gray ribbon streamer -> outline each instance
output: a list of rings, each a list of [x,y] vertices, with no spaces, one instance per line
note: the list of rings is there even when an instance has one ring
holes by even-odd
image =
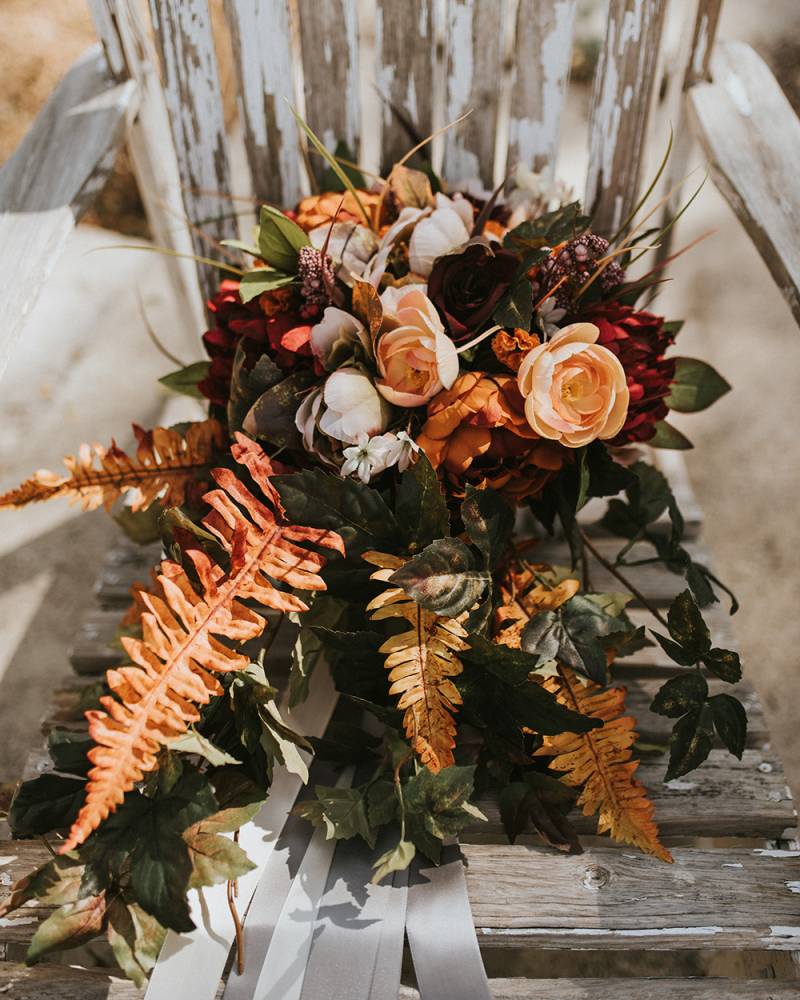
[[[397,1000],[400,985],[407,895],[407,872],[395,873],[395,880],[379,885],[371,884],[373,856],[360,840],[352,839],[338,845],[318,914],[301,1000]],[[386,830],[378,840],[376,852],[382,854],[393,846],[397,836],[397,830]]]
[[[409,882],[406,928],[421,1000],[491,1000],[487,978],[480,954],[467,892],[463,861],[457,844],[443,848],[441,865],[424,867],[418,859],[413,862]]]

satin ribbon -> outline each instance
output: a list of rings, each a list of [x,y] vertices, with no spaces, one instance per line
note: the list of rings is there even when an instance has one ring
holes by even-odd
[[[169,931],[152,973],[145,1000],[214,1000],[227,958],[235,937],[234,925],[228,904],[226,884],[194,890],[189,895],[191,917],[196,926],[193,932],[180,934]],[[239,844],[255,864],[255,868],[239,879],[237,902],[240,913],[246,910],[277,843],[302,784],[301,779],[284,768],[276,768],[274,779],[266,802],[255,819],[240,829]],[[327,666],[321,662],[315,670],[308,699],[292,711],[284,714],[288,724],[307,736],[322,736],[334,709],[337,694]]]

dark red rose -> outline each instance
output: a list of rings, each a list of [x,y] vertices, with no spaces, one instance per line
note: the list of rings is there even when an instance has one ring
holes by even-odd
[[[600,332],[598,342],[617,356],[625,371],[630,394],[628,417],[620,433],[610,444],[617,445],[646,441],[653,437],[656,424],[668,414],[668,408],[665,402],[675,375],[675,361],[664,357],[664,352],[674,341],[674,334],[664,326],[664,319],[649,312],[637,310],[630,306],[610,302],[595,306],[591,310],[581,314],[580,319],[596,324]]]
[[[311,362],[310,328],[291,306],[287,296],[267,295],[243,304],[239,296],[239,281],[225,279],[207,305],[216,323],[202,338],[211,362],[208,374],[198,385],[199,391],[214,404],[225,407],[228,401],[233,363],[237,348],[242,342],[247,358],[246,366],[251,367],[261,354],[268,353],[282,369],[292,368],[300,358]]]
[[[445,255],[435,262],[429,278],[427,294],[438,310],[454,343],[464,343],[484,326],[505,294],[519,267],[518,255],[495,244],[489,247],[481,243],[472,243],[463,252]]]

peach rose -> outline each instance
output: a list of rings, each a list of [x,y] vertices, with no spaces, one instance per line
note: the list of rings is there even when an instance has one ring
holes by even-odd
[[[579,448],[596,439],[606,440],[616,436],[624,425],[629,403],[629,393],[625,372],[616,356],[608,349],[596,343],[599,335],[599,329],[591,323],[575,323],[563,328],[548,341],[530,350],[520,366],[517,377],[520,391],[525,400],[525,415],[531,427],[541,437],[556,441],[567,447]]]
[[[377,342],[375,354],[379,375],[376,386],[381,395],[392,404],[403,407],[415,407],[423,405],[444,388],[449,388],[456,379],[459,369],[459,360],[454,344],[446,334],[436,309],[424,293],[423,286],[411,286],[404,288],[389,288],[381,296],[384,313],[383,330]]]

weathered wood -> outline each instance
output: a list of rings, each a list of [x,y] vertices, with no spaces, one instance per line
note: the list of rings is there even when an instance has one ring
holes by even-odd
[[[723,0],[698,0],[695,20],[684,81],[684,88],[687,89],[702,80],[710,80],[710,66]]]
[[[286,0],[226,0],[225,10],[230,32],[239,88],[239,105],[244,131],[244,138],[252,185],[252,192],[256,197],[283,207],[294,205],[302,192],[301,167],[297,126],[290,105],[294,105],[291,36]]]
[[[516,978],[512,979],[489,979],[489,987],[493,1000],[641,1000],[645,996],[653,1000],[791,1000],[800,997],[800,988],[792,982],[766,982],[762,980],[741,981],[715,978],[669,979],[637,978],[626,979],[610,978],[540,980]],[[399,1000],[419,1000],[419,993],[411,987],[401,987]]]
[[[646,147],[647,127],[666,2],[662,0],[610,0],[605,40],[596,71],[590,124],[589,167],[584,203],[594,220],[593,229],[605,235],[613,234],[630,213],[636,202],[638,192],[642,157]]]
[[[193,243],[197,256],[220,258],[213,241],[237,237],[238,231],[230,200],[230,175],[220,86],[207,0],[185,0],[178,4],[171,0],[149,0],[157,48],[161,62],[164,91],[179,168],[185,212],[193,231]],[[207,265],[198,265],[198,275],[202,292],[208,298],[219,283],[218,271]]]
[[[112,977],[102,970],[87,970],[47,964],[28,967],[20,963],[0,963],[0,994],[18,1000],[141,1000],[142,992],[132,983],[122,979]]]
[[[303,71],[306,121],[330,151],[335,149],[337,141],[344,140],[357,161],[359,157],[360,132],[359,53],[357,15],[357,0],[297,0],[299,30],[303,54]],[[318,154],[309,151],[310,165],[316,178],[320,178],[327,166]]]
[[[796,815],[781,763],[774,754],[763,750],[745,750],[741,762],[724,750],[712,750],[706,762],[686,776],[663,784],[666,757],[644,760],[637,771],[637,778],[644,784],[655,807],[655,815],[662,837],[754,837],[766,839],[779,839],[783,831],[796,825]],[[469,830],[470,838],[502,838],[502,826],[496,802],[486,799],[478,804],[488,819],[487,823],[476,822]],[[573,812],[571,819],[580,834],[596,832],[597,819]]]
[[[470,117],[457,128],[451,129],[445,135],[444,175],[450,183],[478,178],[487,186],[493,185],[494,173],[495,130],[498,108],[498,93],[497,82],[501,75],[503,60],[503,34],[502,15],[508,16],[508,6],[492,0],[448,0],[446,29],[447,47],[447,80],[445,118],[449,124],[470,110]]]
[[[558,148],[562,111],[570,68],[576,0],[519,0],[515,30],[515,67],[510,114],[508,167],[513,168],[517,163],[552,177]]]
[[[0,304],[3,322],[0,334],[0,377],[5,370],[11,350],[60,255],[75,224],[103,184],[124,136],[126,120],[135,108],[135,86],[129,82],[118,84],[109,73],[100,45],[90,48],[70,69],[36,119],[22,142],[0,172],[0,271],[3,275]]]
[[[689,90],[690,105],[697,135],[708,158],[713,179],[736,213],[768,267],[798,322],[800,318],[800,247],[796,238],[800,223],[800,179],[796,167],[800,154],[800,121],[763,60],[748,46],[742,43],[725,43],[718,45],[712,63],[713,83],[699,82]]]
[[[433,71],[435,52],[433,12],[436,0],[405,0],[401,5],[394,0],[377,0],[375,7],[375,60],[373,79],[382,99],[379,126],[381,130],[381,162],[385,171],[400,159],[415,143],[401,124],[394,109],[405,118],[422,139],[433,131]]]
[[[583,948],[672,950],[733,947],[738,949],[795,950],[800,943],[796,886],[800,868],[799,853],[741,849],[727,851],[675,849],[673,866],[626,850],[592,849],[574,858],[536,847],[465,845],[463,850],[467,863],[467,884],[476,927],[482,946],[534,945],[540,948]]]
[[[139,6],[119,0],[88,0],[93,20],[113,73],[118,80],[131,79],[136,85],[138,102],[136,114],[128,124],[127,143],[154,245],[174,250],[177,254],[192,255],[193,247],[191,233],[183,218],[184,212],[177,161],[151,37],[143,20]],[[195,264],[185,257],[164,255],[164,265],[180,301],[175,307],[186,317],[185,327],[193,334],[193,344],[205,320]]]

